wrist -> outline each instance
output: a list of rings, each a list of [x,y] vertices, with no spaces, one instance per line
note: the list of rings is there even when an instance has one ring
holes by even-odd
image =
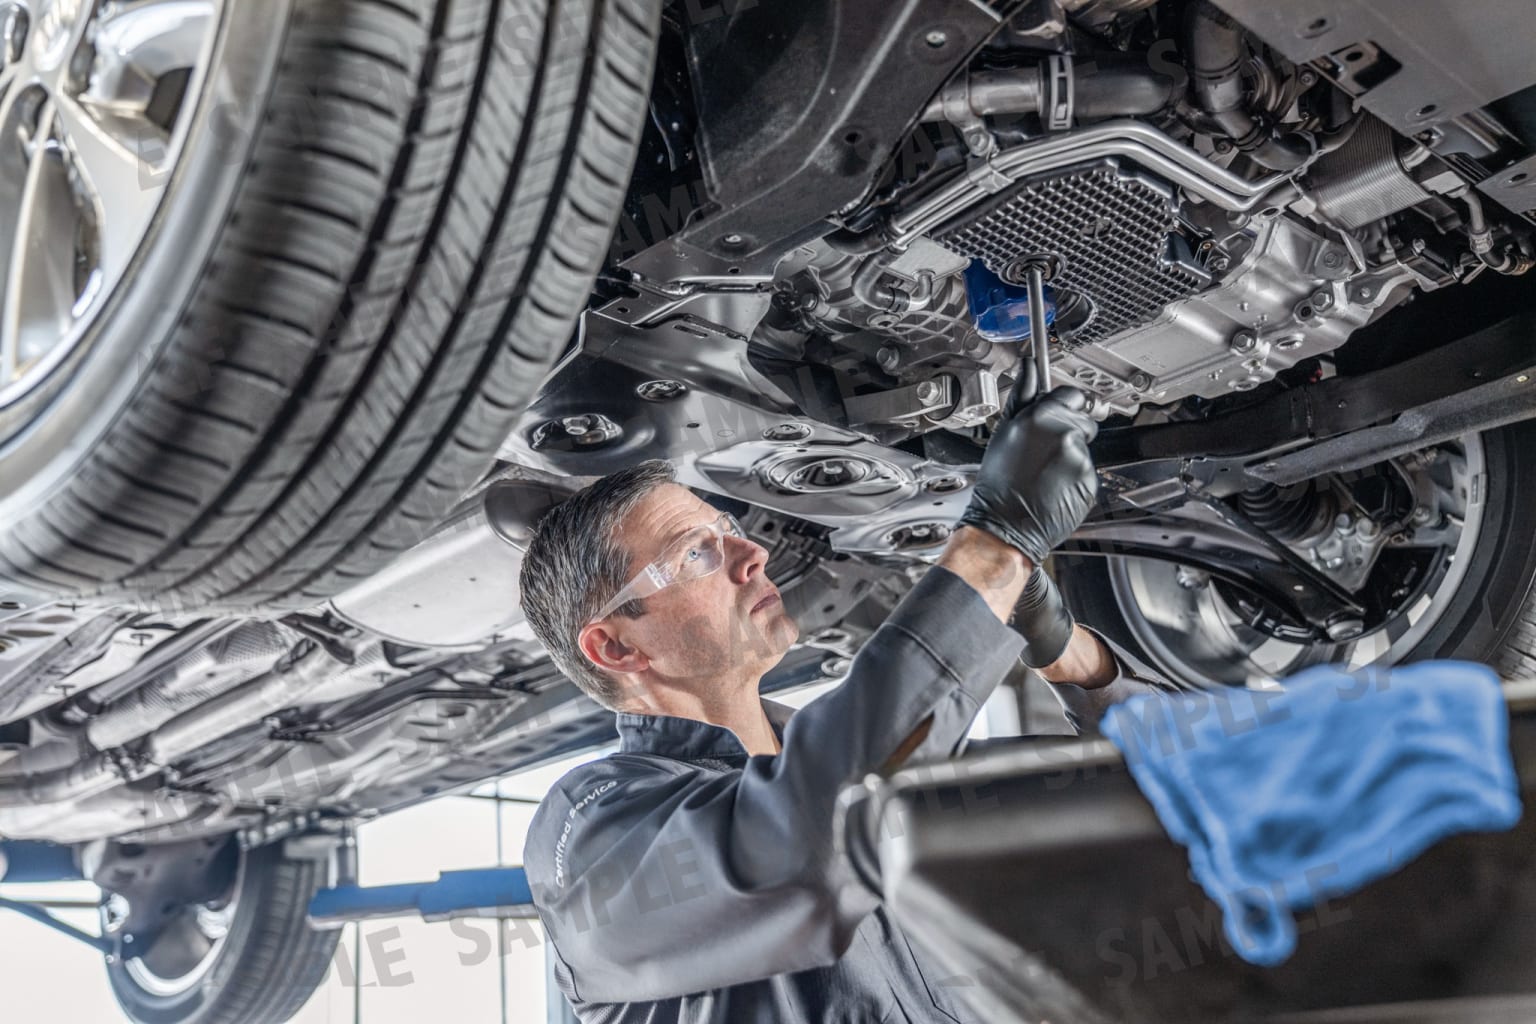
[[[976,590],[1004,623],[1008,622],[1015,604],[1034,567],[1032,562],[1013,546],[982,529],[962,525],[951,536],[936,564],[961,577]]]
[[[1034,571],[1035,563],[1015,546],[983,528],[972,525],[960,525],[952,535],[939,562],[944,565],[947,560],[962,560],[987,575],[991,583],[1000,586],[1015,582],[1022,588]]]
[[[1041,676],[1051,683],[1061,685],[1072,685],[1085,690],[1103,689],[1119,678],[1121,671],[1118,660],[1103,642],[1091,632],[1074,623],[1071,640],[1059,659],[1039,670]]]

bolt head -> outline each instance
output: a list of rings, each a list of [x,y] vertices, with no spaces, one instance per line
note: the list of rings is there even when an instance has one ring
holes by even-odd
[[[919,401],[925,404],[936,402],[941,396],[943,390],[937,381],[923,381],[916,386],[915,394]]]
[[[763,432],[763,436],[766,440],[775,441],[796,441],[803,440],[811,435],[811,430],[808,426],[798,423],[785,423],[767,428]]]
[[[1354,618],[1342,618],[1329,623],[1326,629],[1329,638],[1337,642],[1352,639],[1364,633],[1364,621]]]
[[[594,418],[588,414],[561,418],[561,425],[569,435],[576,436],[585,434],[594,428]]]
[[[947,42],[947,34],[941,30],[934,29],[927,32],[924,38],[926,44],[935,49],[943,47]]]
[[[1250,331],[1239,331],[1232,338],[1230,344],[1232,350],[1239,353],[1248,353],[1256,350],[1259,343],[1257,335]]]
[[[1179,566],[1176,575],[1177,584],[1183,589],[1192,591],[1205,589],[1208,585],[1211,577],[1209,573],[1185,566]]]
[[[1137,372],[1132,374],[1130,381],[1132,388],[1138,391],[1146,391],[1150,389],[1152,385],[1152,380],[1150,376],[1143,372]]]
[[[687,390],[686,386],[680,381],[672,379],[657,379],[644,382],[636,386],[635,390],[638,397],[648,401],[660,402],[673,400],[682,396]]]

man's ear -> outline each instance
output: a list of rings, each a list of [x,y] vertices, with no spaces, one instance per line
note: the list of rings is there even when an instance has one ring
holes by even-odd
[[[585,656],[598,668],[617,673],[625,674],[641,671],[649,665],[649,658],[638,648],[626,644],[607,626],[602,623],[591,623],[584,627],[578,635],[578,645]]]

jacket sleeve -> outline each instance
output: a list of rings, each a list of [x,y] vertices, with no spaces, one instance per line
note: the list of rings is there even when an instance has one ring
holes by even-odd
[[[1111,706],[1138,694],[1177,692],[1178,688],[1157,674],[1139,659],[1097,631],[1084,626],[1104,644],[1116,661],[1118,669],[1117,677],[1107,686],[1089,690],[1070,684],[1052,684],[1051,688],[1062,706],[1068,722],[1079,735],[1099,736],[1099,722]]]
[[[568,774],[541,805],[529,834],[524,860],[537,907],[558,956],[556,966],[578,1000],[589,1002],[657,1000],[834,963],[876,901],[834,857],[833,826],[836,798],[843,787],[880,768],[922,723],[931,723],[913,758],[954,753],[985,699],[1018,657],[1022,642],[959,576],[936,566],[919,581],[856,656],[842,685],[797,712],[786,726],[780,755],[750,757],[743,772],[699,772],[677,762],[616,754]]]

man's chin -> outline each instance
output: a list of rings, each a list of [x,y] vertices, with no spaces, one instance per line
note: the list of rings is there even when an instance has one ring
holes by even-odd
[[[785,651],[799,638],[800,630],[798,623],[780,604],[770,626],[777,633],[781,632],[788,637],[784,644]]]

